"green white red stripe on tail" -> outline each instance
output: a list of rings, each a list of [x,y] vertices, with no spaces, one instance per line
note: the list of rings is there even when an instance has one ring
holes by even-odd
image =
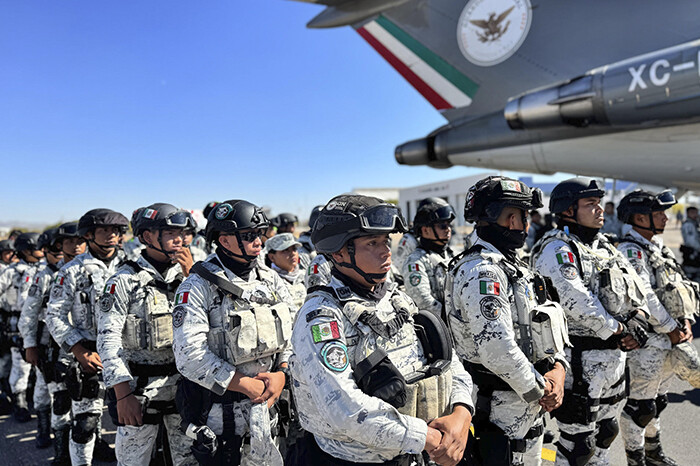
[[[470,105],[473,97],[478,89],[478,85],[440,57],[408,34],[385,17],[381,16],[357,29],[358,33],[415,88],[439,111],[462,107]]]

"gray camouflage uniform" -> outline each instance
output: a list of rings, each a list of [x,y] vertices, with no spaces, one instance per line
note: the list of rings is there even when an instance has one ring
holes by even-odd
[[[629,384],[629,398],[655,405],[656,416],[645,426],[640,426],[624,411],[621,420],[622,434],[627,450],[641,450],[650,444],[658,443],[661,429],[659,415],[668,402],[667,393],[675,369],[683,379],[698,387],[700,383],[700,358],[694,346],[686,342],[673,347],[667,334],[679,326],[674,319],[688,318],[694,324],[698,301],[694,283],[688,282],[688,290],[692,295],[680,300],[694,303],[689,312],[679,309],[674,309],[673,302],[666,298],[666,288],[657,279],[658,274],[668,277],[676,277],[684,281],[672,251],[664,245],[661,236],[655,236],[649,241],[633,229],[625,235],[618,248],[632,265],[645,283],[656,292],[648,295],[649,308],[658,322],[645,347],[628,354]],[[666,310],[662,298],[670,308]],[[681,359],[674,359],[675,354]],[[669,310],[675,311],[671,316]],[[677,290],[681,287],[673,286]]]
[[[331,264],[323,254],[318,254],[310,263],[307,269],[305,277],[305,285],[307,290],[314,286],[323,286],[329,284],[331,277]]]
[[[392,266],[395,266],[395,272],[396,270],[401,277],[405,269],[406,260],[407,260],[409,256],[419,245],[417,237],[412,232],[404,233],[397,247],[396,252],[392,257]]]
[[[591,439],[596,443],[593,455],[587,464],[593,466],[610,464],[609,446],[619,431],[616,419],[620,412],[625,396],[624,378],[626,354],[617,348],[614,340],[609,340],[619,328],[619,322],[635,309],[642,309],[647,313],[644,284],[618,251],[599,233],[590,245],[586,245],[574,235],[568,235],[557,228],[546,233],[533,249],[531,260],[537,272],[551,278],[557,290],[568,319],[569,334],[575,351],[580,352],[580,363],[574,362],[566,376],[564,405],[556,411],[561,433],[560,448],[571,451],[575,444],[571,439],[575,437]],[[573,381],[577,370],[581,375],[584,384],[577,384],[576,389],[588,385],[587,394],[588,400],[599,400],[599,406],[588,407],[587,422],[583,422],[579,416],[573,416],[563,423],[561,416],[574,405],[587,402],[572,398]],[[611,279],[611,286],[602,287],[600,271],[612,268],[617,271],[625,267],[624,278],[616,276]],[[581,351],[581,337],[586,338],[592,337],[609,345],[609,349],[590,349]],[[556,465],[569,465],[561,450],[556,459]],[[572,349],[566,348],[567,358],[571,364]]]
[[[481,249],[462,258],[450,269],[446,291],[446,311],[459,356],[473,365],[475,371],[487,374],[483,381],[472,371],[479,388],[479,401],[477,405],[477,415],[488,416],[488,420],[502,430],[510,440],[526,440],[525,447],[513,452],[512,465],[540,465],[543,439],[543,413],[539,401],[544,395],[545,380],[543,375],[554,367],[555,362],[560,362],[564,367],[568,367],[563,349],[566,338],[565,319],[562,308],[550,302],[552,311],[559,320],[557,328],[560,348],[550,356],[544,353],[535,356],[533,337],[533,324],[530,315],[538,304],[533,286],[533,273],[527,266],[510,262],[493,246],[477,237],[474,246]],[[513,282],[506,270],[518,278]],[[495,383],[489,387],[489,379]]]
[[[164,277],[141,255],[136,262],[123,265],[107,282],[99,302],[97,347],[104,366],[103,376],[107,388],[128,381],[132,389],[137,395],[147,397],[149,401],[174,403],[177,382],[180,376],[174,369],[174,356],[172,349],[172,295],[183,278],[179,264],[169,268]],[[127,425],[118,427],[115,445],[118,462],[124,465],[148,465],[156,442],[158,424],[144,424],[140,426]],[[163,419],[174,464],[197,464],[190,451],[192,441],[180,429],[180,414],[164,414]],[[167,365],[173,365],[170,375],[147,376],[161,369],[167,370]]]
[[[427,433],[427,425],[425,420],[403,414],[386,402],[361,391],[352,376],[357,364],[377,348],[384,349],[392,363],[405,376],[424,366],[427,361],[415,332],[412,320],[408,320],[392,335],[381,335],[360,320],[361,313],[370,313],[382,322],[389,322],[402,311],[414,315],[419,311],[413,302],[393,284],[387,284],[387,293],[378,301],[369,301],[357,295],[333,276],[328,286],[334,291],[317,291],[311,294],[302,308],[295,323],[292,339],[293,354],[290,361],[294,397],[302,427],[313,434],[320,448],[330,455],[341,460],[364,463],[380,463],[404,454],[420,454],[424,447]],[[450,411],[458,403],[464,404],[473,412],[471,379],[454,354],[449,370],[452,381],[445,403]]]
[[[405,291],[413,300],[419,309],[430,311],[438,317],[442,317],[445,299],[445,281],[447,273],[447,267],[453,255],[450,249],[446,249],[442,255],[433,251],[428,251],[418,246],[406,259],[402,274],[406,278],[404,283]]]
[[[304,268],[303,269],[300,263],[292,272],[288,272],[279,268],[273,263],[271,269],[277,273],[283,280],[288,289],[295,307],[300,308],[303,304],[306,297],[306,287],[304,283],[305,279]]]
[[[38,347],[40,345],[48,346],[51,344],[51,335],[46,324],[46,309],[51,291],[51,287],[59,270],[64,264],[63,258],[54,266],[48,265],[38,272],[24,302],[18,326],[24,340],[24,348]],[[61,381],[47,382],[48,395],[44,403],[48,406],[54,401],[51,417],[51,429],[60,430],[70,425],[70,399],[66,390],[66,385]],[[60,350],[59,360],[66,368],[72,359],[64,350]],[[37,387],[39,383],[39,376],[43,380],[42,372],[37,370]],[[37,406],[37,396],[35,387],[34,400],[34,405]],[[43,329],[39,335],[39,326]]]
[[[108,278],[114,274],[125,258],[125,253],[119,249],[108,265],[97,258],[89,250],[63,266],[57,274],[52,288],[46,315],[46,322],[52,336],[58,345],[68,354],[74,345],[83,341],[96,344],[97,335],[96,306]],[[103,397],[90,399],[84,398],[79,401],[72,401],[73,424],[70,445],[70,453],[73,464],[91,464],[96,436],[90,433],[92,424],[97,421],[96,433],[99,437],[101,428],[100,422],[103,408]]]
[[[276,273],[258,262],[246,282],[219,264],[216,254],[212,254],[203,265],[211,272],[226,280],[251,291],[252,295],[244,294],[243,298],[235,299],[196,273],[192,273],[178,289],[173,314],[173,348],[178,369],[183,377],[195,382],[219,396],[226,394],[228,386],[237,371],[252,378],[260,373],[277,371],[282,363],[287,362],[289,356],[288,341],[291,331],[291,323],[296,309],[292,305],[292,298],[283,281]],[[254,404],[247,399],[232,403],[235,422],[235,435],[250,438],[250,444],[243,445],[241,465],[259,465],[282,466],[282,458],[271,436],[271,429],[276,420],[271,421],[267,403]],[[222,404],[215,402],[208,415],[207,424],[217,436],[223,435],[224,417]],[[241,319],[238,325],[232,328],[229,319]],[[261,313],[260,307],[253,313],[252,306],[264,306]],[[277,317],[273,317],[270,306],[271,302]],[[242,333],[240,328],[249,328],[249,332]],[[276,318],[282,320],[275,325]],[[271,319],[264,322],[263,317]]]

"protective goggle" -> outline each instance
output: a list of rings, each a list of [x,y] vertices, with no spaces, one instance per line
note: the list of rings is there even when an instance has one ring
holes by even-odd
[[[169,215],[165,218],[165,222],[169,227],[178,228],[194,228],[195,224],[194,220],[189,212],[183,211],[177,211]]]
[[[543,193],[541,189],[539,188],[533,188],[531,189],[532,197],[532,208],[536,209],[539,208],[543,207]]]
[[[452,207],[448,205],[449,206],[442,206],[437,209],[433,212],[432,216],[435,221],[450,221],[457,217]]]
[[[669,190],[665,190],[655,196],[655,202],[658,206],[663,207],[669,207],[676,204],[676,199],[673,193]]]
[[[407,231],[407,225],[400,211],[397,207],[390,205],[378,205],[370,208],[358,215],[360,225],[360,229],[368,231],[382,231],[391,232],[396,230],[403,231]]]

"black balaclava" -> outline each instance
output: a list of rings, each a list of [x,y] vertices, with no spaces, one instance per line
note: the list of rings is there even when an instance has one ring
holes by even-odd
[[[231,271],[237,276],[247,281],[252,271],[257,266],[257,260],[252,260],[245,262],[240,262],[231,257],[223,251],[224,247],[221,246],[217,248],[216,253],[217,257],[223,266]]]
[[[494,223],[489,223],[486,225],[477,226],[477,233],[480,238],[496,247],[503,255],[510,259],[516,258],[516,250],[524,245],[527,235],[526,230],[513,230]]]
[[[362,286],[333,267],[331,271],[331,274],[352,290],[356,294],[365,299],[376,302],[382,299],[387,292],[386,281],[375,285],[373,289],[370,289]]]
[[[594,240],[600,229],[598,228],[592,228],[583,226],[577,223],[570,222],[566,217],[560,217],[557,223],[557,228],[563,231],[566,231],[564,227],[568,227],[568,232],[575,235],[585,244],[591,244]]]

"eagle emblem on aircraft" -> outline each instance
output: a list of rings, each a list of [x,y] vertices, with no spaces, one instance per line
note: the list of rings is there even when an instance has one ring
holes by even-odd
[[[504,26],[502,23],[511,12],[515,8],[512,6],[497,16],[495,12],[489,14],[489,18],[486,20],[471,20],[468,22],[484,30],[476,33],[480,41],[484,43],[496,41],[502,37],[508,29],[511,21],[507,21]]]

